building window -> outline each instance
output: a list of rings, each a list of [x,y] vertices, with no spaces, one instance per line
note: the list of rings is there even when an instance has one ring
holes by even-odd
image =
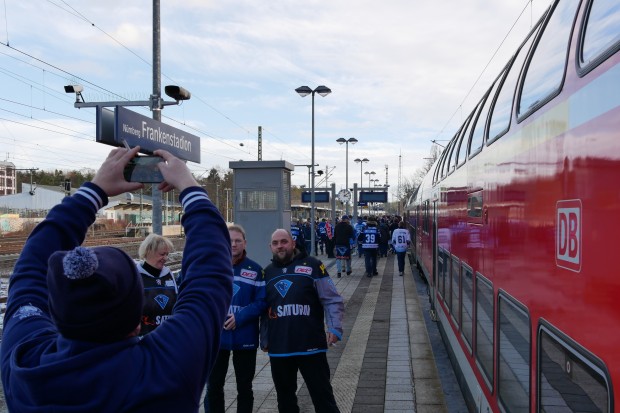
[[[530,351],[531,347],[530,318],[525,308],[513,301],[501,292],[498,299],[499,333],[498,376],[499,400],[507,413],[528,413],[530,402],[530,362],[531,356]]]
[[[239,190],[239,210],[246,211],[277,210],[277,191],[263,190]]]

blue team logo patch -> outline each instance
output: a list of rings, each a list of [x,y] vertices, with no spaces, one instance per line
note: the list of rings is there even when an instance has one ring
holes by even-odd
[[[289,290],[293,283],[290,281],[286,280],[282,280],[275,284],[275,287],[282,297],[284,298]]]
[[[240,288],[237,284],[233,284],[233,296],[235,296],[238,292],[240,289]]]
[[[19,318],[20,320],[23,319],[34,316],[42,316],[43,314],[41,310],[37,307],[30,305],[27,305],[20,307],[17,311],[13,316],[13,318]]]
[[[164,309],[166,306],[169,300],[169,297],[165,295],[161,294],[160,294],[155,297],[154,298],[154,299],[161,308]]]

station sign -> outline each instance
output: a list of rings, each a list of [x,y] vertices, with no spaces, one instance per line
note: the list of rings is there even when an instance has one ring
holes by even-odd
[[[330,192],[322,191],[316,191],[314,192],[315,198],[315,203],[329,203],[330,201]],[[305,191],[301,193],[301,202],[307,203],[311,202],[311,192],[307,191]]]
[[[379,202],[383,203],[387,202],[388,198],[388,193],[383,191],[379,192],[360,192],[359,199],[362,202],[370,203],[375,202]]]
[[[114,111],[104,109],[97,112],[97,132],[96,141],[114,146],[123,146],[123,139],[132,147],[140,145],[141,152],[149,154],[158,149],[163,149],[184,160],[200,163],[200,138],[196,136],[153,119],[131,111],[121,106],[116,106]]]

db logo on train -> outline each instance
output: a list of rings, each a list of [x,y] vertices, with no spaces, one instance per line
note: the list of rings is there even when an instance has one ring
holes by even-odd
[[[556,243],[556,262],[559,267],[565,268],[573,271],[580,272],[581,266],[581,214],[582,206],[580,200],[567,200],[557,202]]]

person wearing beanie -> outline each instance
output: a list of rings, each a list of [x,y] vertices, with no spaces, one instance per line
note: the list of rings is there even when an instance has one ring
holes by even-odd
[[[173,308],[177,300],[178,290],[177,283],[170,269],[166,265],[169,253],[175,248],[170,240],[158,234],[149,234],[139,246],[138,255],[141,261],[137,266],[144,285],[144,299],[141,322],[141,335],[149,333],[171,316]]]
[[[125,252],[113,247],[81,247],[88,229],[94,222],[98,211],[108,203],[108,197],[142,188],[143,184],[124,181],[123,169],[141,148],[117,148],[112,150],[93,179],[50,210],[45,220],[38,224],[29,237],[11,275],[0,352],[0,369],[6,404],[10,412],[197,412],[207,376],[215,361],[223,325],[232,297],[232,273],[230,241],[225,222],[203,189],[199,187],[184,162],[163,149],[154,152],[164,160],[157,165],[165,178],[158,188],[163,191],[178,190],[184,210],[182,222],[187,239],[182,262],[184,277],[172,315],[165,323],[144,337],[139,338],[143,299],[143,283],[135,263]]]

